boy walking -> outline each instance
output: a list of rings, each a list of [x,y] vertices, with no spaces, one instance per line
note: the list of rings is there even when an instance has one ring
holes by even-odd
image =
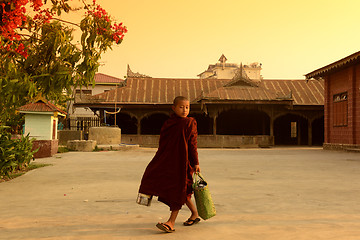
[[[188,99],[182,96],[178,96],[174,100],[172,108],[174,113],[163,125],[160,133],[159,148],[151,162],[148,165],[144,173],[139,190],[139,193],[158,196],[158,200],[169,206],[171,213],[169,219],[164,223],[158,223],[156,226],[161,230],[165,232],[171,232],[175,231],[174,227],[177,216],[182,205],[186,204],[191,212],[190,218],[184,222],[184,226],[190,226],[199,222],[200,220],[196,207],[191,200],[193,179],[191,175],[195,172],[200,172],[197,149],[197,125],[196,120],[188,116],[190,109],[190,104]]]

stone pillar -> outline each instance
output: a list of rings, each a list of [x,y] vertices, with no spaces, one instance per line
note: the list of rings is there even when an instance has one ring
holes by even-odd
[[[137,118],[137,135],[141,135],[141,118]]]
[[[311,146],[312,146],[312,120],[308,119],[308,145]]]
[[[270,117],[270,136],[272,140],[272,144],[273,146],[275,141],[274,138],[274,121],[273,117]]]
[[[213,135],[216,136],[217,134],[216,121],[217,123],[217,116],[216,114],[213,118]]]
[[[301,145],[301,125],[299,119],[297,122],[297,142],[298,140],[297,145]]]

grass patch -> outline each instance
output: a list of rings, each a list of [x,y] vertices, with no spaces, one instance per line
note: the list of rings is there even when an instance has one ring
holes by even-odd
[[[28,171],[30,171],[35,169],[44,167],[48,166],[52,166],[52,164],[36,163],[30,163],[28,167]]]
[[[0,182],[10,181],[11,180],[21,176],[27,172],[35,169],[44,167],[49,166],[53,165],[52,164],[36,163],[30,163],[27,167],[21,170],[18,170],[10,174],[9,173],[9,177],[5,176],[1,176],[0,178]]]
[[[93,151],[95,152],[102,151],[103,151],[103,148],[100,148],[96,145]]]
[[[65,153],[70,151],[67,147],[63,146],[59,146],[58,149],[58,153]]]

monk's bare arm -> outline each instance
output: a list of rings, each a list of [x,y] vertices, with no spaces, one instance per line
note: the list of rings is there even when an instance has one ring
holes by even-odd
[[[189,153],[189,158],[191,166],[193,166],[196,172],[200,172],[199,162],[198,158],[197,145],[197,134],[198,136],[197,129],[197,124],[195,120],[193,120],[193,122],[191,124],[191,133],[188,147]]]

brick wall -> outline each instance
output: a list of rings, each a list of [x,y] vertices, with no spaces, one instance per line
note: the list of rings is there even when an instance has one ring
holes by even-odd
[[[354,94],[354,101],[355,105],[354,110],[354,144],[359,145],[360,145],[360,64],[359,64],[355,66],[355,74],[356,78],[354,86],[355,89]]]
[[[357,65],[349,67],[340,71],[333,73],[326,78],[325,91],[325,143],[340,144],[360,144],[360,98],[359,94],[360,80],[360,66],[358,63]],[[348,106],[347,113],[348,114],[346,126],[335,126],[334,121],[334,105],[333,96],[340,93],[343,93],[347,91],[347,102]]]

